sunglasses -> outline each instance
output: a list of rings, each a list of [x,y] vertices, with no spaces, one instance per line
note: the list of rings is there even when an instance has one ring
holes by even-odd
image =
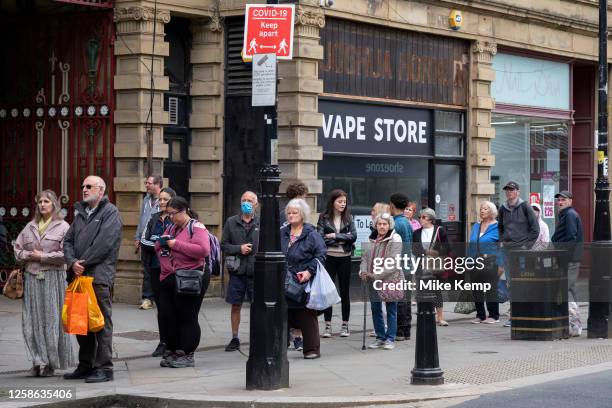
[[[83,186],[82,184],[82,189],[85,189],[90,190],[95,187],[98,187],[98,185],[84,184]]]

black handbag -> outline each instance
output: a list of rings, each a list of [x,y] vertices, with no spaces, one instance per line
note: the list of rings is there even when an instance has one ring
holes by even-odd
[[[285,278],[285,296],[289,299],[297,303],[301,304],[305,304],[307,297],[306,288],[307,282],[302,283],[298,282],[294,275],[290,272],[287,272]]]
[[[189,295],[196,296],[200,295],[202,291],[204,271],[200,270],[178,270],[174,273],[176,284],[176,293],[180,295]]]

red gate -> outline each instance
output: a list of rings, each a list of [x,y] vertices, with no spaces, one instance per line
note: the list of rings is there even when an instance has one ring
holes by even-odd
[[[53,14],[49,15],[6,17],[0,19],[0,50],[3,62],[0,67],[0,213],[9,231],[9,242],[14,239],[33,214],[35,193],[43,189],[52,189],[59,195],[65,215],[71,220],[73,213],[73,204],[81,198],[80,181],[90,173],[105,178],[110,193],[114,174],[113,146],[114,142],[113,114],[114,110],[113,75],[114,69],[112,11],[71,15]],[[0,254],[0,287],[5,276],[2,272],[14,265],[11,246],[10,251]]]

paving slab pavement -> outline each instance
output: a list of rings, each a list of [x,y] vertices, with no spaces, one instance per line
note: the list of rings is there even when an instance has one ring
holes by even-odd
[[[134,398],[150,398],[145,406],[154,405],[153,400],[173,401],[172,406],[187,406],[189,401],[199,401],[202,406],[252,406],[256,405],[297,406],[305,405],[344,406],[390,403],[408,403],[435,399],[473,396],[514,386],[513,381],[538,378],[542,381],[555,374],[589,369],[599,364],[612,363],[612,342],[605,340],[587,339],[584,332],[582,337],[550,342],[511,341],[509,329],[498,324],[490,325],[469,323],[475,317],[446,312],[449,327],[438,327],[438,342],[441,368],[445,371],[446,384],[439,386],[410,386],[410,371],[414,365],[414,340],[398,342],[395,350],[361,350],[363,303],[353,303],[351,322],[352,335],[348,338],[321,339],[322,358],[315,360],[304,360],[301,353],[291,349],[287,351],[290,364],[290,388],[276,391],[245,391],[245,371],[248,347],[249,309],[243,308],[240,336],[244,342],[241,352],[226,353],[223,349],[229,340],[229,306],[219,299],[206,299],[199,316],[203,334],[194,368],[178,369],[160,368],[159,359],[148,357],[157,344],[155,310],[142,311],[131,305],[115,304],[113,309],[115,362],[115,379],[112,383],[92,384],[64,381],[59,374],[51,378],[27,378],[24,373],[29,367],[22,340],[20,303],[2,298],[0,302],[0,389],[6,391],[10,387],[75,387],[78,399],[107,395],[128,395]],[[10,402],[0,390],[0,407],[27,406],[33,402]],[[367,318],[367,331],[371,330],[371,319]],[[586,309],[583,304],[583,317],[586,322]],[[334,331],[340,330],[337,323]]]

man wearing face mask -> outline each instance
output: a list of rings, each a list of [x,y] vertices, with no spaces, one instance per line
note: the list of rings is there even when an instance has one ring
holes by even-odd
[[[226,297],[227,303],[231,304],[231,319],[232,339],[224,350],[229,352],[241,349],[238,334],[241,308],[244,300],[251,301],[253,292],[253,277],[256,251],[257,253],[260,220],[256,213],[258,205],[258,199],[256,194],[250,191],[245,191],[241,197],[241,206],[240,214],[231,217],[226,220],[223,231],[221,243],[221,248],[225,258],[225,265],[230,275]]]

